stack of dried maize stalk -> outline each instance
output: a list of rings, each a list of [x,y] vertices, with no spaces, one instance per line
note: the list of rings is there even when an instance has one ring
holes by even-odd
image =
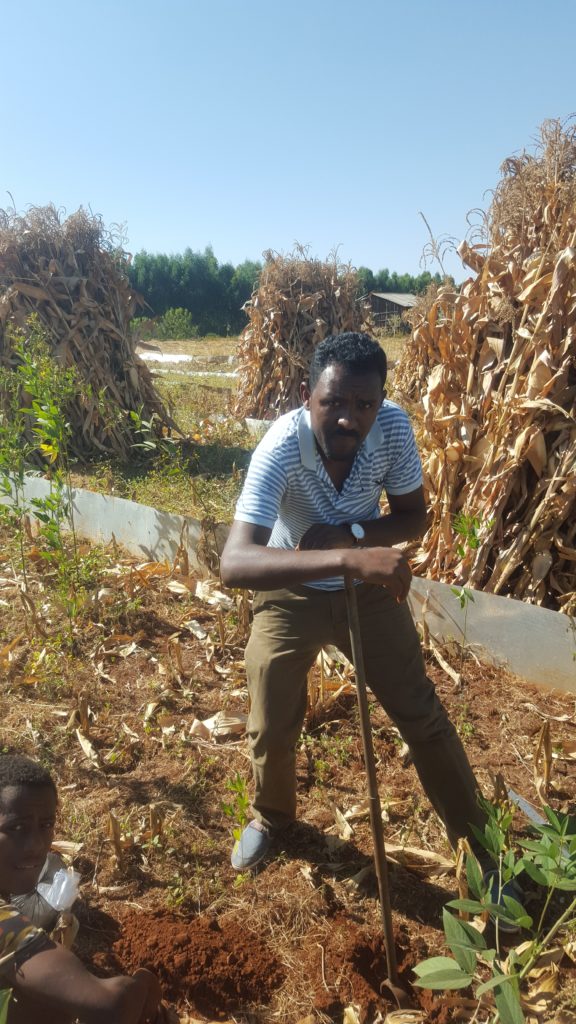
[[[25,329],[30,314],[36,315],[56,359],[64,366],[75,366],[80,380],[89,384],[68,413],[73,427],[71,447],[76,455],[83,456],[100,451],[128,460],[133,454],[134,435],[130,412],[135,411],[144,420],[152,423],[152,430],[159,433],[171,422],[154,387],[149,369],[136,355],[128,326],[137,303],[125,272],[126,254],[116,247],[98,217],[81,210],[62,221],[57,210],[51,205],[19,215],[13,210],[0,210],[0,361],[9,367],[12,357],[10,327]]]
[[[269,419],[300,405],[299,386],[316,345],[330,334],[361,329],[364,319],[364,312],[358,300],[358,277],[350,265],[341,265],[334,256],[326,262],[309,258],[305,250],[299,247],[291,256],[285,257],[269,251],[265,255],[265,263],[257,288],[245,307],[250,322],[241,335],[238,351],[239,375],[235,415]]]
[[[419,439],[431,512],[431,524],[416,559],[418,573],[515,597],[574,615],[576,611],[576,127],[545,122],[539,151],[506,161],[486,221],[485,240],[479,244],[462,243],[458,253],[475,274],[458,292],[447,287],[428,293],[412,314],[413,332],[394,379],[401,396],[421,402],[423,428]]]

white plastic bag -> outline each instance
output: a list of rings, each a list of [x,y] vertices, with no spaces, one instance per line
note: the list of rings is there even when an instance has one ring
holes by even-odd
[[[79,890],[80,874],[72,868],[65,869],[61,868],[56,872],[50,884],[39,882],[37,886],[37,890],[50,906],[56,910],[61,912],[69,910],[77,898]]]

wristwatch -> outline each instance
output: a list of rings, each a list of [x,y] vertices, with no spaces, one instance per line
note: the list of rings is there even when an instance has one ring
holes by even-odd
[[[364,529],[360,523],[353,522],[349,524],[349,528],[352,535],[355,546],[360,546],[365,539],[366,534]]]

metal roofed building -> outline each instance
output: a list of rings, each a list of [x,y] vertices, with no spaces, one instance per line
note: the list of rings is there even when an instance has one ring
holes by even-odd
[[[407,310],[415,306],[417,299],[416,295],[408,293],[369,292],[369,298],[371,311],[376,326],[385,327],[392,325],[404,325],[404,321],[400,319]],[[406,330],[409,326],[405,325]]]

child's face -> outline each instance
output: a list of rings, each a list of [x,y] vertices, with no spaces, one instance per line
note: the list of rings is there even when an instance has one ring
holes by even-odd
[[[48,786],[35,787],[23,785],[11,785],[3,788],[0,793],[0,893],[17,895],[32,891],[35,887],[52,842],[56,815],[57,799],[54,790]]]

